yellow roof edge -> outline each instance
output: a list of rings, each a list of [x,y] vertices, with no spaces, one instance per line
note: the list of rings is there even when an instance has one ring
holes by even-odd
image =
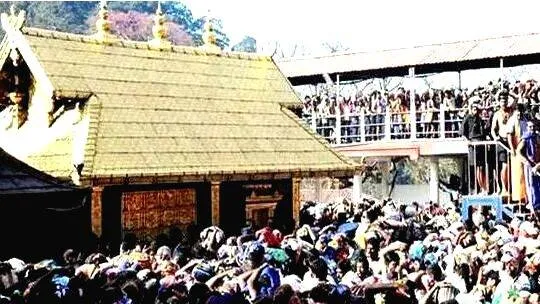
[[[225,170],[218,170],[186,172],[151,173],[146,173],[142,172],[127,174],[129,173],[91,173],[83,174],[80,180],[105,179],[139,178],[173,178],[177,177],[181,178],[194,177],[208,177],[222,175],[251,175],[286,174],[294,175],[297,174],[311,174],[331,172],[335,173],[340,172],[345,174],[349,174],[359,169],[357,166],[349,165],[337,165],[330,168],[308,168],[274,169],[270,168],[264,169],[253,169]]]
[[[201,55],[232,58],[246,60],[272,61],[271,56],[250,53],[227,51],[216,52],[212,51],[208,51],[203,48],[189,46],[173,45],[160,48],[153,47],[149,42],[125,40],[126,39],[119,39],[103,42],[91,35],[86,35],[63,32],[31,27],[22,27],[21,32],[25,35],[44,38],[78,42],[92,44],[101,44],[105,46],[124,48],[149,50],[159,52],[172,52],[196,55]]]

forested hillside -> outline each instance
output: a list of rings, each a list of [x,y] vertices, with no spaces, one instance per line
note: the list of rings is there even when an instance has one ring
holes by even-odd
[[[54,1],[50,2],[38,1],[24,1],[18,2],[2,1],[0,5],[0,11],[8,12],[11,5],[15,5],[17,11],[22,9],[27,12],[26,25],[28,26],[81,34],[89,34],[93,32],[99,4],[97,1]],[[157,1],[108,1],[109,17],[113,33],[127,39],[143,41],[151,39],[153,19],[157,5]],[[167,19],[167,25],[169,38],[174,44],[198,46],[202,44],[202,35],[204,23],[206,16],[194,17],[190,9],[180,1],[162,2],[162,9]],[[223,30],[223,25],[221,20],[213,18],[213,22],[217,38],[217,44],[223,49],[230,49],[251,52],[256,51],[256,42],[254,38],[248,37],[236,45],[230,46],[230,39]]]

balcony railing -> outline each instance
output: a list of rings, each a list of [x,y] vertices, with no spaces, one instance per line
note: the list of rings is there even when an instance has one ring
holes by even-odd
[[[526,203],[524,177],[522,160],[516,155],[511,153],[510,148],[501,142],[497,141],[471,141],[469,144],[469,156],[467,159],[468,194],[493,194],[501,197],[504,204],[514,215],[522,217],[529,215],[531,211]]]
[[[325,138],[332,144],[340,144],[361,143],[390,140],[409,140],[435,138],[442,139],[459,137],[460,130],[463,118],[467,112],[466,108],[448,110],[442,109],[417,111],[395,112],[388,110],[384,113],[364,113],[364,112],[348,114],[339,113],[323,115],[313,111],[310,113],[304,113],[302,118],[314,131]]]

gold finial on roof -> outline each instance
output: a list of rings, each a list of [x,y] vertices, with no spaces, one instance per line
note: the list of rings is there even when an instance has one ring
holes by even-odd
[[[215,34],[211,16],[210,11],[208,11],[208,15],[205,22],[204,27],[204,31],[202,36],[204,44],[203,45],[204,48],[210,51],[215,51],[220,52],[221,50],[217,44],[217,39]]]
[[[161,6],[161,1],[158,1],[158,4],[155,17],[154,18],[154,24],[152,28],[153,38],[149,43],[152,47],[159,48],[168,47],[172,44],[166,39],[167,35],[167,31],[165,25],[166,19],[162,11]]]
[[[26,13],[24,10],[20,10],[18,14],[16,12],[16,7],[13,3],[10,7],[10,11],[9,15],[6,13],[2,13],[0,17],[3,29],[6,31],[9,29],[17,29],[17,30],[21,29],[24,24],[26,15]]]
[[[99,6],[98,17],[96,21],[96,27],[97,31],[95,35],[94,35],[99,41],[104,42],[109,42],[115,40],[115,36],[111,34],[110,29],[110,23],[108,20],[109,13],[108,12],[107,4],[105,0],[101,0]]]

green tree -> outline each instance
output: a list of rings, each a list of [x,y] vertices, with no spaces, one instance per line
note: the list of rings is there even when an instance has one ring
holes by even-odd
[[[232,51],[244,52],[248,52],[253,53],[257,52],[257,44],[256,39],[250,36],[245,36],[244,39],[232,47]]]
[[[123,39],[138,41],[147,41],[153,39],[152,29],[154,22],[154,16],[146,13],[130,10],[126,12],[118,11],[111,11],[109,14],[109,21],[111,25],[111,32],[119,37]],[[168,20],[165,24],[167,32],[167,40],[176,45],[183,45],[190,46],[193,44],[190,35],[184,30],[182,26]],[[90,16],[87,22],[88,26],[94,31],[97,16]]]
[[[26,26],[36,27],[66,32],[87,34],[93,31],[94,24],[90,21],[95,20],[99,6],[99,1],[53,1],[49,2],[41,1],[24,1],[18,2],[4,1],[0,3],[0,12],[8,12],[11,5],[14,4],[17,10],[25,10],[27,14],[26,21]],[[177,1],[162,2],[162,9],[168,21],[173,23],[170,31],[175,33],[175,37],[184,44],[188,43],[183,33],[187,33],[195,46],[199,46],[203,44],[202,39],[205,17],[197,19],[194,18],[190,9],[182,3]],[[127,14],[130,12],[137,12],[147,14],[152,17],[156,10],[157,1],[109,1],[108,6],[111,13],[120,12]],[[223,30],[222,21],[218,19],[213,18],[213,22],[218,46],[226,49],[229,45],[230,39]]]
[[[202,28],[199,24],[197,24],[190,9],[184,4],[178,1],[167,1],[161,3],[162,9],[168,21],[173,22],[183,27],[184,31],[186,32],[197,41],[197,46],[202,44],[201,32]],[[112,1],[109,6],[111,11],[118,11],[126,13],[133,11],[152,15],[155,13],[157,6],[157,2],[153,1]]]
[[[11,5],[15,6],[16,10],[26,10],[26,24],[29,26],[74,33],[87,33],[88,28],[85,22],[90,15],[95,13],[97,2],[87,1],[82,1],[78,2],[72,1],[53,1],[49,2],[39,1],[23,1],[19,2],[0,2],[0,12],[8,12]]]

